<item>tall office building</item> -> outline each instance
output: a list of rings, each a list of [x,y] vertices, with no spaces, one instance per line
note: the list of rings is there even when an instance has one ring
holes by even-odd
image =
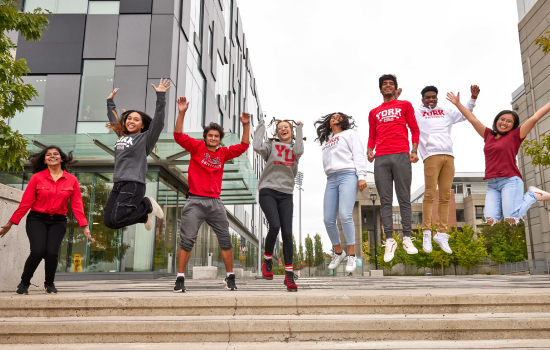
[[[49,27],[39,42],[26,41],[17,33],[8,33],[17,44],[14,56],[26,59],[30,72],[24,80],[35,87],[39,96],[30,102],[27,109],[8,122],[12,128],[22,133],[29,142],[28,151],[35,152],[49,145],[57,145],[67,152],[72,151],[79,162],[73,169],[81,184],[85,209],[96,244],[86,239],[70,212],[67,234],[61,248],[58,269],[59,279],[82,278],[125,278],[129,276],[155,277],[174,273],[177,268],[177,253],[181,210],[188,194],[187,177],[190,155],[173,141],[174,122],[177,115],[176,97],[186,96],[190,103],[183,130],[198,139],[202,139],[202,128],[212,122],[220,123],[227,132],[223,142],[226,146],[239,143],[242,133],[239,116],[243,111],[252,114],[252,129],[263,117],[258,91],[239,9],[235,0],[27,0],[23,3],[25,11],[31,11],[38,7],[51,11]],[[166,213],[165,219],[156,221],[154,229],[147,232],[142,224],[119,230],[108,229],[103,224],[104,207],[113,184],[113,147],[117,138],[106,129],[106,98],[115,87],[120,89],[114,100],[119,110],[137,109],[154,116],[156,94],[150,84],[158,84],[160,78],[168,78],[173,87],[168,90],[165,127],[153,152],[148,158],[147,195],[155,198]],[[225,166],[221,197],[227,209],[234,248],[235,267],[257,272],[257,258],[260,232],[266,233],[265,221],[257,203],[257,180],[263,168],[263,162],[251,149]],[[220,275],[225,273],[217,240],[207,224],[200,228],[196,245],[192,253],[187,274],[192,274],[192,266],[218,265]],[[20,172],[0,173],[0,182],[23,190],[32,174],[27,169]],[[80,257],[83,273],[75,262]]]

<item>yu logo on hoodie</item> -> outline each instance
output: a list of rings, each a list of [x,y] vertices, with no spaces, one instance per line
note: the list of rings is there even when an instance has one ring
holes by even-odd
[[[284,161],[275,161],[272,163],[276,164],[279,164],[287,166],[294,166],[294,162],[295,158],[294,154],[287,146],[283,145],[274,145],[277,150],[277,157],[279,158],[283,158],[283,152],[284,154]]]

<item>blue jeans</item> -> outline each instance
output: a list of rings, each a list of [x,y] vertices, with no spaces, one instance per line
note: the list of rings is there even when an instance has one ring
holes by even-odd
[[[484,212],[487,220],[491,218],[496,222],[503,218],[508,219],[515,219],[517,223],[527,212],[532,205],[539,199],[534,192],[530,190],[523,194],[524,185],[520,177],[516,176],[510,178],[502,177],[488,179],[487,192]]]
[[[338,213],[346,241],[348,246],[355,244],[355,228],[352,214],[358,191],[358,178],[355,171],[346,171],[333,172],[327,176],[327,182],[324,197],[324,223],[330,239],[333,245],[340,245],[340,240],[339,231],[337,225],[337,215]]]

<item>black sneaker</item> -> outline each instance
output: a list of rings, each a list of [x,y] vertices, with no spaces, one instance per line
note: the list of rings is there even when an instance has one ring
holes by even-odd
[[[28,295],[28,291],[29,285],[25,285],[22,281],[17,287],[17,291],[16,292],[17,294],[21,294]]]
[[[179,292],[183,293],[187,290],[186,289],[184,285],[184,276],[179,276],[181,277],[177,277],[175,285],[173,292],[175,293],[179,293]]]
[[[57,294],[57,289],[55,287],[54,283],[48,284],[44,283],[44,286],[46,293],[51,294]]]
[[[235,275],[233,274],[231,274],[225,278],[225,287],[230,290],[232,291],[237,289],[235,282]]]

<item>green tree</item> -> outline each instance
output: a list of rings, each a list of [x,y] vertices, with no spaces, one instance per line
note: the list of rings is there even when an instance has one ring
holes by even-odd
[[[422,248],[423,238],[423,234],[421,229],[412,232],[411,236],[415,238],[413,242],[418,251],[418,254],[408,256],[409,257],[411,264],[415,266],[417,270],[417,274],[420,268],[433,268],[434,266],[433,259],[431,255],[425,252]]]
[[[309,234],[308,234],[305,240],[305,255],[306,265],[310,266],[313,265],[313,259],[314,255],[313,250],[313,241],[310,236]]]
[[[535,165],[550,166],[550,135],[542,134],[540,137],[540,143],[535,140],[525,140],[522,146],[523,150],[527,156],[531,157],[531,164]]]
[[[22,4],[17,0],[0,0],[0,170],[5,171],[23,169],[23,159],[27,158],[28,152],[26,148],[27,142],[20,133],[11,130],[7,123],[8,118],[13,118],[17,112],[22,112],[27,106],[28,101],[38,96],[37,91],[29,84],[24,84],[22,77],[26,75],[29,70],[24,59],[15,60],[12,53],[16,46],[5,33],[12,31],[18,31],[27,40],[37,41],[41,39],[43,31],[47,26],[49,21],[46,15],[49,11],[38,8],[32,12],[21,12]]]
[[[512,225],[503,220],[491,226],[484,227],[482,233],[485,238],[485,243],[489,257],[494,261],[500,263],[525,261],[528,257],[524,222],[522,221],[517,225]]]
[[[314,266],[318,266],[324,263],[325,255],[323,251],[323,248],[321,240],[321,237],[317,232],[314,237],[314,256],[315,254],[314,261]]]
[[[548,31],[543,34],[542,34],[536,39],[535,40],[535,45],[538,45],[540,50],[542,50],[544,54],[547,54],[550,50],[550,31]]]
[[[460,232],[454,228],[449,233],[453,239],[454,243],[452,247],[453,253],[452,257],[456,257],[457,263],[469,270],[474,266],[477,265],[482,258],[487,256],[487,252],[482,234],[477,234],[471,226],[464,226]]]

